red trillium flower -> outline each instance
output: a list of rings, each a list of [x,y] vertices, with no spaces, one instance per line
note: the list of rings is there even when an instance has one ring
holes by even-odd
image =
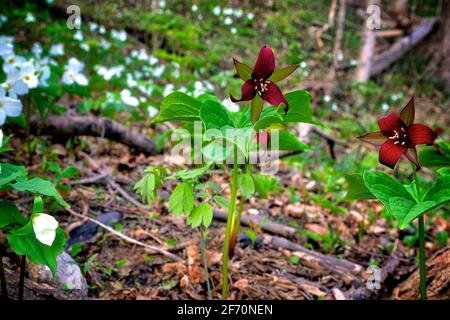
[[[238,74],[241,79],[245,81],[241,88],[242,94],[239,100],[230,95],[230,99],[234,102],[245,101],[251,101],[251,118],[252,122],[256,122],[260,115],[263,107],[263,100],[264,100],[275,106],[279,106],[283,102],[286,113],[288,109],[288,103],[276,83],[290,75],[299,65],[292,65],[275,71],[275,57],[271,48],[265,46],[261,48],[255,65],[253,69],[247,65],[242,63],[235,59],[233,59]]]
[[[398,161],[403,155],[419,169],[420,167],[415,146],[422,144],[433,144],[437,134],[430,128],[422,124],[414,123],[415,116],[414,101],[414,97],[412,97],[406,106],[402,110],[399,117],[394,111],[378,121],[380,131],[369,133],[358,138],[364,141],[380,147],[379,154],[379,162],[393,169]]]

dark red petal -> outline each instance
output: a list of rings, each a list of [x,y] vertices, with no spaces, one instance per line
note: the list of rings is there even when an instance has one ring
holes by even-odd
[[[387,138],[386,137],[382,132],[371,132],[357,138],[365,142],[369,143],[373,145],[379,146],[385,142]]]
[[[402,127],[404,127],[404,125],[400,118],[396,114],[392,112],[378,121],[379,126],[381,131],[385,136],[389,137],[394,135],[394,130],[398,132],[400,132]]]
[[[278,86],[273,82],[270,81],[267,85],[267,90],[261,93],[261,97],[266,101],[273,105],[278,107],[281,103],[285,103],[285,110],[287,113],[288,109],[288,103]]]
[[[264,46],[260,51],[253,71],[255,78],[260,79],[265,79],[269,78],[274,71],[275,69],[275,57],[271,48]]]
[[[389,167],[393,169],[398,161],[405,153],[407,149],[407,147],[400,144],[396,144],[395,145],[394,140],[387,140],[381,147],[379,153],[379,161],[380,163]]]
[[[404,155],[410,161],[415,164],[418,170],[421,168],[418,159],[417,152],[415,148],[408,148]]]
[[[251,100],[253,99],[256,93],[256,92],[254,89],[253,83],[252,80],[246,80],[242,86],[241,91],[241,98],[239,99],[234,98],[231,94],[230,97],[230,98],[232,102],[246,101]]]
[[[422,124],[413,124],[407,128],[407,135],[409,139],[409,141],[412,145],[425,144],[433,144],[436,137],[434,131],[430,128],[429,127]]]
[[[406,106],[402,109],[399,116],[400,118],[406,126],[408,126],[414,123],[415,115],[414,100],[414,96],[412,96],[410,100]]]
[[[444,131],[442,128],[436,128],[434,131],[434,133],[436,137],[442,134]]]

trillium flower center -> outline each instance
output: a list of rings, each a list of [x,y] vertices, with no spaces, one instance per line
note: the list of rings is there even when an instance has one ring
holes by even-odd
[[[271,83],[270,82],[269,80],[265,80],[262,78],[260,79],[253,79],[254,84],[254,88],[261,97],[261,95],[263,92],[268,91],[267,85]]]
[[[407,145],[408,143],[408,137],[406,133],[406,131],[402,126],[400,132],[396,130],[392,131],[394,132],[394,135],[389,137],[388,138],[392,140],[396,140],[394,142],[394,144],[400,144],[403,146]]]

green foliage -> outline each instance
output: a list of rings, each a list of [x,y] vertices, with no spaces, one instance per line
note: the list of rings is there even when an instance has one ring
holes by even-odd
[[[2,229],[10,225],[15,224],[21,226],[25,224],[26,220],[14,204],[3,201],[0,201],[0,229]]]
[[[187,224],[192,226],[190,227],[195,228],[196,228],[200,226],[203,223],[204,228],[208,228],[212,221],[213,215],[213,210],[211,206],[207,203],[205,202],[200,204],[193,209],[191,213],[187,216]]]
[[[285,116],[284,119],[285,122],[301,122],[315,124],[319,123],[313,119],[313,114],[311,105],[311,101],[312,97],[307,91],[303,90],[297,90],[299,91],[290,92],[284,95],[289,105],[289,110]]]
[[[261,198],[266,199],[267,199],[269,194],[277,192],[279,190],[280,186],[275,178],[258,174],[256,174],[252,175],[255,187],[255,191],[258,193]]]
[[[365,184],[372,194],[380,201],[381,201],[390,214],[394,216],[398,222],[401,229],[405,228],[409,223],[422,214],[450,201],[450,175],[441,175],[437,180],[433,187],[419,199],[413,191],[415,186],[412,189],[404,186],[388,175],[381,172],[372,172],[366,171],[363,176]]]
[[[68,203],[64,201],[64,200],[55,187],[50,181],[45,180],[41,178],[31,178],[30,180],[20,181],[10,185],[11,187],[19,191],[25,191],[30,192],[48,196],[53,198],[62,206],[66,208],[70,207]]]
[[[440,141],[435,144],[437,145],[424,147],[419,154],[419,159],[422,166],[429,167],[450,167],[450,143],[445,141]]]
[[[346,174],[344,175],[346,180],[348,184],[348,190],[345,199],[350,200],[371,199],[375,199],[375,197],[369,190],[366,186],[362,175],[357,173],[353,173],[355,174]]]
[[[192,187],[190,184],[183,182],[177,185],[173,191],[169,199],[169,211],[173,213],[175,217],[176,216],[181,216],[184,212],[184,214],[189,215],[192,210],[194,206],[194,199]]]
[[[150,166],[145,169],[143,177],[135,184],[134,189],[142,198],[147,204],[151,204],[157,195],[157,190],[162,184],[163,180],[167,174],[166,170],[163,168],[155,168]]]
[[[255,184],[251,174],[247,173],[240,175],[239,180],[239,189],[242,196],[248,197],[252,196],[255,192]]]
[[[152,121],[155,123],[169,121],[178,121],[182,120],[187,121],[191,121],[200,120],[199,114],[202,106],[202,103],[198,101],[198,100],[180,92],[174,92],[164,98],[161,105],[159,115]]]

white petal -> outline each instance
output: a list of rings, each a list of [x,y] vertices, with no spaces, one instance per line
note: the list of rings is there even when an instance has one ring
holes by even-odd
[[[27,85],[30,89],[36,88],[38,85],[39,81],[34,72],[23,77],[23,80]]]
[[[14,93],[18,95],[22,95],[27,94],[29,90],[27,84],[21,80],[20,80],[13,82],[11,89]]]
[[[80,73],[79,73],[75,75],[75,81],[80,85],[84,86],[88,85],[88,80],[86,76]]]
[[[44,230],[39,233],[36,233],[36,238],[42,243],[46,245],[51,246],[53,243],[56,236],[56,232],[54,230],[50,230],[46,229],[48,230]]]
[[[62,79],[63,83],[69,85],[73,84],[74,81],[72,77],[69,76],[69,72],[65,72],[63,75]]]
[[[40,215],[34,216],[32,221],[35,234],[37,239],[41,242],[49,246],[52,245],[56,235],[55,231],[58,227],[58,223],[54,217],[45,213],[41,213]]]
[[[5,95],[5,88],[1,86],[0,87],[0,99],[2,99]]]
[[[4,112],[7,116],[12,117],[16,117],[20,115],[22,111],[22,104],[20,100],[7,97],[3,99],[3,106]]]
[[[0,126],[4,124],[5,122],[6,116],[4,111],[3,108],[0,108]]]

